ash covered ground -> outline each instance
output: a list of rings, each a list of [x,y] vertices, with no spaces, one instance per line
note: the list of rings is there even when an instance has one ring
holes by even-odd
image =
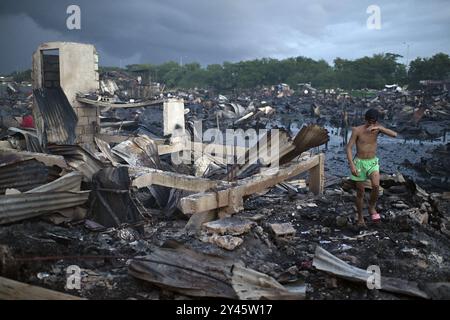
[[[178,215],[169,219],[159,211],[137,228],[127,227],[95,231],[88,229],[83,221],[61,226],[35,219],[0,227],[0,238],[4,259],[2,275],[20,281],[90,299],[188,299],[192,298],[169,289],[157,287],[128,275],[130,258],[152,254],[153,246],[163,246],[168,240],[174,240],[200,252],[242,261],[247,267],[271,276],[281,284],[300,283],[306,285],[306,299],[412,299],[407,295],[378,290],[369,290],[365,284],[355,283],[316,269],[313,265],[315,250],[319,246],[351,265],[365,270],[370,265],[378,265],[383,276],[413,281],[432,298],[450,298],[449,275],[450,220],[448,186],[450,151],[447,143],[449,119],[431,115],[426,116],[419,125],[410,125],[399,117],[412,114],[402,106],[382,123],[400,132],[399,139],[381,138],[377,147],[381,166],[383,192],[378,202],[378,208],[383,220],[380,224],[371,224],[365,207],[367,229],[360,229],[355,226],[354,192],[344,178],[349,175],[344,148],[346,131],[361,121],[360,111],[369,105],[358,105],[360,101],[348,104],[350,119],[346,126],[340,126],[342,106],[322,99],[291,97],[264,102],[260,105],[270,105],[276,110],[275,114],[247,122],[243,127],[284,127],[294,132],[306,123],[319,123],[329,129],[330,139],[328,144],[312,151],[326,153],[325,171],[326,185],[324,194],[316,197],[303,187],[299,192],[289,192],[274,188],[264,194],[252,196],[245,201],[245,210],[235,215],[234,219],[253,222],[252,228],[242,235],[243,243],[232,251],[201,240],[209,235],[191,235],[185,232],[186,218]],[[216,122],[216,112],[221,110],[220,104],[210,107],[206,104],[191,103],[187,105],[193,117],[203,119],[206,127],[213,127]],[[82,278],[80,290],[68,290],[66,268],[72,265],[80,266]],[[286,237],[275,236],[270,225],[289,222],[296,232]],[[321,104],[321,114],[318,118],[311,115],[311,105]],[[404,181],[397,181],[393,175],[403,174]],[[130,117],[131,112],[124,112],[118,119]],[[147,111],[142,111],[141,115],[144,120]],[[437,289],[436,283],[445,283]]]

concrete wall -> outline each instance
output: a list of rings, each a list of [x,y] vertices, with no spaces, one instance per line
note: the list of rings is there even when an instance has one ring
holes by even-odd
[[[76,43],[62,42],[51,42],[40,45],[33,55],[33,66],[32,70],[33,88],[40,88],[43,86],[42,79],[42,51],[59,49],[60,80],[60,84],[68,99],[75,111],[78,117],[78,124],[76,129],[77,143],[94,143],[94,134],[98,131],[100,121],[98,108],[91,106],[87,106],[76,101],[76,93],[85,93],[97,91],[99,87],[98,56],[94,45]]]
[[[181,131],[184,135],[185,129],[184,101],[177,99],[169,99],[164,102],[163,112],[164,126],[164,137],[170,134],[174,134],[176,129],[178,129],[177,131],[178,135]]]

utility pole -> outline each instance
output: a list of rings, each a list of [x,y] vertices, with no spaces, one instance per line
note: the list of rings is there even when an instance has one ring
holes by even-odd
[[[407,64],[409,67],[409,57],[410,49],[410,45],[408,42],[407,47]]]
[[[410,44],[406,42],[404,42],[402,43],[406,45],[406,68],[409,69],[409,56],[410,48]]]

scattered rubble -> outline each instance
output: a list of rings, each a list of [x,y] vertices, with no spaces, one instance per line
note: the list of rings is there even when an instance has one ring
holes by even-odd
[[[355,98],[339,89],[318,90],[310,84],[300,84],[294,91],[285,84],[224,95],[203,90],[169,91],[164,86],[146,82],[143,69],[130,75],[116,70],[98,76],[98,58],[94,46],[71,43],[48,43],[40,46],[33,57],[34,80],[28,94],[21,94],[15,84],[11,84],[14,99],[1,99],[0,164],[0,269],[0,298],[175,299],[189,297],[245,299],[367,299],[448,298],[450,223],[447,158],[450,154],[445,140],[450,122],[448,92],[423,90],[410,92],[393,84],[370,98]],[[406,138],[444,139],[441,146],[414,144],[415,157],[401,164],[382,165],[381,194],[377,208],[382,216],[382,225],[369,225],[369,230],[359,230],[354,219],[354,189],[349,179],[342,149],[351,126],[356,125],[367,107],[378,107],[386,121]],[[228,145],[215,140],[203,144],[203,134],[195,125],[202,122],[203,130],[215,129],[222,133],[227,129],[280,129],[279,140],[275,142],[271,133],[260,136],[254,144]],[[73,292],[66,287],[67,268],[74,265],[81,267],[81,287]],[[368,290],[366,267],[377,264],[381,271],[381,290]],[[381,158],[398,158],[402,147],[380,142]],[[276,148],[279,154],[270,154],[269,161],[256,161],[252,150]],[[90,62],[77,69],[73,56],[74,51]],[[61,68],[90,78],[84,81],[63,72],[55,76]],[[59,56],[48,55],[47,50],[59,49]],[[188,159],[187,163],[176,161],[177,157]],[[420,175],[431,182],[421,184]],[[420,159],[422,153],[432,157]]]
[[[212,234],[211,236],[207,236],[207,235],[200,238],[203,242],[208,242],[216,245],[220,247],[221,248],[231,251],[235,249],[241,245],[244,241],[242,238],[229,235],[224,235]]]
[[[320,247],[317,247],[314,259],[313,266],[319,270],[331,273],[340,277],[346,278],[351,281],[357,281],[366,284],[368,281],[368,271],[353,267],[341,260],[335,257],[325,250]],[[428,295],[419,289],[417,283],[405,281],[398,279],[380,276],[380,283],[377,289],[391,291],[397,293],[405,294],[427,299]]]
[[[272,230],[276,237],[285,237],[294,236],[296,232],[291,223],[284,223],[282,224],[270,224],[270,226]]]
[[[256,224],[252,222],[237,218],[227,218],[210,222],[203,224],[203,226],[206,230],[210,232],[214,232],[222,235],[227,234],[233,235],[237,236],[242,235],[250,231]]]

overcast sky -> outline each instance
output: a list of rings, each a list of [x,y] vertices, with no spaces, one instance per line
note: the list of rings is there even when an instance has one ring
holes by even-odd
[[[94,44],[100,55],[100,64],[105,66],[123,66],[135,63],[160,63],[171,60],[184,62],[199,61],[202,65],[266,57],[279,58],[302,56],[326,60],[331,63],[335,57],[352,59],[383,52],[394,52],[405,56],[404,62],[418,56],[425,57],[440,52],[450,53],[450,6],[448,0],[405,0],[401,1],[373,0],[222,0],[70,0],[0,0],[0,73],[31,68],[31,54],[40,43],[52,41],[74,41]],[[66,26],[67,8],[71,4],[77,4],[81,9],[81,30],[68,30]],[[366,11],[369,5],[378,5],[381,10],[381,30],[368,30],[366,22],[370,15]]]

